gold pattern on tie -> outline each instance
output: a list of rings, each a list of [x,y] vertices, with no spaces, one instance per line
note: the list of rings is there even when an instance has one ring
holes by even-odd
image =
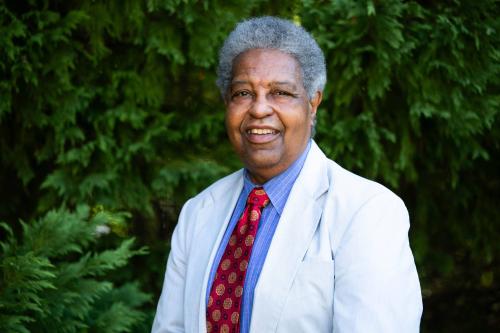
[[[253,189],[249,195],[247,201],[244,211],[233,231],[226,248],[220,260],[212,286],[207,305],[206,322],[208,333],[240,333],[240,328],[239,319],[245,278],[258,226],[263,208],[269,203],[269,198],[261,186]]]

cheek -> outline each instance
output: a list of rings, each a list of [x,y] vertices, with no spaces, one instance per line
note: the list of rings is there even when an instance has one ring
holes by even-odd
[[[229,132],[233,131],[239,126],[238,123],[239,122],[238,120],[237,113],[233,111],[227,111],[226,114],[225,119],[226,127],[228,131]]]
[[[294,117],[288,116],[286,119],[282,119],[284,124],[288,129],[288,133],[292,140],[299,141],[303,140],[303,137],[308,135],[310,131],[312,123],[312,119],[311,114],[307,113],[302,109],[302,110],[296,112]]]
[[[241,140],[241,133],[240,131],[242,119],[238,115],[237,113],[227,111],[225,119],[226,131],[230,140],[233,144],[237,144],[242,141]]]

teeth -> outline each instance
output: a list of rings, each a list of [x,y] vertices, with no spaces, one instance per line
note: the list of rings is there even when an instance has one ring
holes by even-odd
[[[267,134],[274,134],[275,132],[275,130],[269,129],[251,129],[247,131],[250,134],[256,134],[260,135]]]

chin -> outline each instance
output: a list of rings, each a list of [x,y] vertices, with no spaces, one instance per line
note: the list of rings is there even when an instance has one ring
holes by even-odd
[[[256,151],[250,152],[247,151],[242,153],[242,159],[246,165],[250,166],[254,166],[258,168],[265,168],[274,165],[278,163],[282,160],[281,155],[275,151],[271,150],[260,150]]]
[[[266,181],[280,173],[280,159],[275,157],[271,158],[267,157],[267,158],[244,159],[243,161],[245,166],[250,172],[254,177],[262,178]]]

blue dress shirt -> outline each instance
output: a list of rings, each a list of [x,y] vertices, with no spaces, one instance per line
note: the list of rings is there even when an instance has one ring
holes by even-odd
[[[250,323],[252,311],[254,292],[259,277],[270,245],[275,231],[288,197],[297,177],[301,170],[311,146],[310,140],[307,147],[297,160],[285,171],[269,180],[262,185],[270,200],[270,203],[263,210],[259,224],[244,282],[243,295],[240,313],[240,329],[241,333],[248,333],[250,328]],[[214,260],[209,277],[206,298],[207,302],[219,263],[234,228],[245,207],[247,197],[254,187],[258,186],[251,181],[247,171],[245,169],[244,185]]]

